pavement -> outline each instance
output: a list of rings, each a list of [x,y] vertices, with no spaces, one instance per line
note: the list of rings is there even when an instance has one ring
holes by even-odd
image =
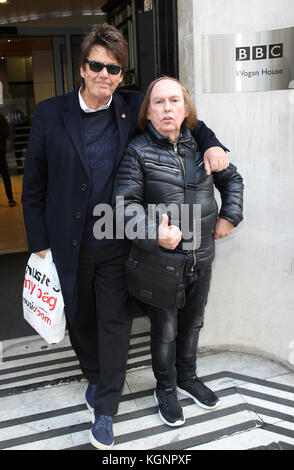
[[[256,355],[233,351],[218,351],[198,354],[198,374],[207,385],[214,390],[220,399],[220,406],[214,410],[202,410],[189,398],[179,395],[186,420],[183,426],[175,428],[163,424],[158,415],[153,395],[155,382],[151,367],[149,323],[147,318],[134,319],[124,390],[118,413],[114,420],[115,443],[111,456],[119,455],[119,451],[133,451],[142,450],[152,452],[211,450],[294,450],[294,371],[281,364]],[[2,358],[0,365],[0,450],[95,450],[88,441],[88,435],[91,424],[91,416],[85,404],[84,396],[87,385],[67,336],[59,344],[49,345],[37,335],[5,340],[0,343]]]

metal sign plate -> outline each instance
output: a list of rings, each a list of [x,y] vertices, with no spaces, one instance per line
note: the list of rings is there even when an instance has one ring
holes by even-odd
[[[202,69],[203,93],[258,91],[267,90],[276,90],[294,88],[294,27],[257,32],[214,35],[202,35]]]

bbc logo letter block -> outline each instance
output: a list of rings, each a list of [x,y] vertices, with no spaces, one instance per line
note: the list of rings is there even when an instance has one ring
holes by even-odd
[[[247,47],[236,47],[236,61],[258,60],[279,58],[283,57],[283,43],[279,43],[277,44],[267,45],[263,45]]]

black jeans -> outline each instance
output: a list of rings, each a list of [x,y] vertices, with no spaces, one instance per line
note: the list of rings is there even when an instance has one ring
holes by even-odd
[[[166,310],[150,307],[149,313],[151,320],[151,345],[152,365],[154,374],[157,381],[157,388],[161,389],[174,388],[178,382],[195,377],[196,373],[196,354],[198,343],[199,333],[203,325],[205,308],[210,287],[211,273],[211,265],[208,268],[195,271],[192,276],[187,276],[186,281],[186,299],[185,306],[181,309],[177,310],[177,308]]]
[[[7,164],[6,157],[5,153],[1,152],[0,153],[0,173],[2,176],[5,188],[5,190],[8,200],[13,200],[13,195],[12,190],[11,181]]]
[[[78,305],[73,325],[68,325],[70,340],[78,358],[83,372],[90,383],[98,384],[98,389],[95,399],[95,409],[97,413],[111,416],[116,415],[124,382],[132,320],[129,305],[129,299],[125,279],[125,258],[118,243],[97,248],[82,248],[80,255],[77,280],[78,296]]]

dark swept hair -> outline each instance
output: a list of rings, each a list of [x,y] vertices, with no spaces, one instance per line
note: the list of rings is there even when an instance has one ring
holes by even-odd
[[[115,56],[119,64],[123,67],[122,72],[124,76],[127,69],[128,63],[128,46],[127,42],[119,30],[113,26],[107,23],[97,24],[93,25],[92,29],[87,33],[82,42],[80,48],[80,52],[79,65],[85,69],[85,59],[87,59],[93,46],[98,45],[102,46],[110,52]]]
[[[151,94],[154,87],[159,81],[164,80],[169,80],[177,82],[181,86],[183,94],[185,104],[188,110],[188,115],[184,121],[188,128],[191,130],[195,129],[198,123],[196,107],[192,101],[190,95],[189,90],[185,87],[182,84],[179,80],[173,77],[163,76],[151,82],[148,88],[143,102],[140,109],[139,116],[139,126],[142,131],[145,131],[148,120],[147,116],[150,102]]]

